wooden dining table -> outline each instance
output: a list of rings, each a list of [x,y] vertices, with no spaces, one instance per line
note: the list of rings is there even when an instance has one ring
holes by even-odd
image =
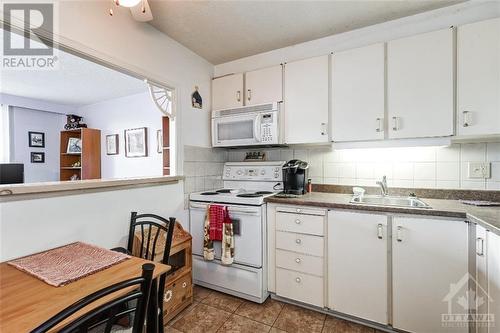
[[[135,257],[131,258],[91,275],[63,286],[57,287],[52,286],[35,277],[28,274],[4,262],[0,264],[0,333],[8,333],[29,332],[56,314],[82,298],[100,289],[125,280],[140,276],[142,272],[142,265],[146,263],[153,263],[155,267],[153,278],[153,283],[147,317],[147,332],[154,332],[163,331],[158,326],[158,313],[157,282],[159,277],[170,270],[170,266]],[[95,308],[110,299],[119,296],[121,292],[117,292],[82,309],[62,324],[68,322]],[[123,289],[122,294],[129,292]],[[58,332],[56,327],[53,332]]]

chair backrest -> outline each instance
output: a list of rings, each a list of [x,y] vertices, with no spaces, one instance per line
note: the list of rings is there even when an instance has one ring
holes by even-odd
[[[168,264],[168,260],[172,243],[173,233],[175,227],[176,219],[171,216],[168,220],[160,216],[153,214],[137,214],[137,212],[132,212],[131,217],[128,244],[127,249],[130,253],[134,253],[134,241],[136,230],[140,229],[139,242],[135,245],[140,247],[135,252],[141,258],[153,261],[155,258],[156,246],[159,236],[164,233],[166,237],[162,261],[163,264]]]
[[[143,329],[149,298],[153,273],[155,265],[148,263],[142,266],[142,275],[139,277],[123,281],[102,289],[91,294],[72,304],[38,327],[31,331],[31,333],[45,333],[83,308],[100,299],[123,289],[137,286],[134,290],[121,296],[114,298],[77,318],[57,331],[60,333],[79,332],[87,332],[100,326],[105,325],[104,333],[110,333],[113,325],[122,318],[134,314],[132,333],[140,333]]]

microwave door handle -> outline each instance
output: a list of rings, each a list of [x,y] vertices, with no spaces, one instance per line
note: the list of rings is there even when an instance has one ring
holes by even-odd
[[[253,134],[256,142],[261,142],[260,131],[260,116],[259,114],[255,116]]]

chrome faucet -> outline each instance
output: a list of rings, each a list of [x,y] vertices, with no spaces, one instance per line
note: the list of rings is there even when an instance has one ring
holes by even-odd
[[[384,174],[381,181],[377,181],[376,184],[380,186],[381,190],[381,192],[382,196],[386,196],[388,195],[388,191],[387,180],[386,176]]]

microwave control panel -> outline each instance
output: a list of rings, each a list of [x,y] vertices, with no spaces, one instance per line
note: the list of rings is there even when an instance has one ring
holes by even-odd
[[[277,133],[277,113],[273,112],[269,113],[263,113],[260,118],[261,142],[270,144],[278,142]]]

